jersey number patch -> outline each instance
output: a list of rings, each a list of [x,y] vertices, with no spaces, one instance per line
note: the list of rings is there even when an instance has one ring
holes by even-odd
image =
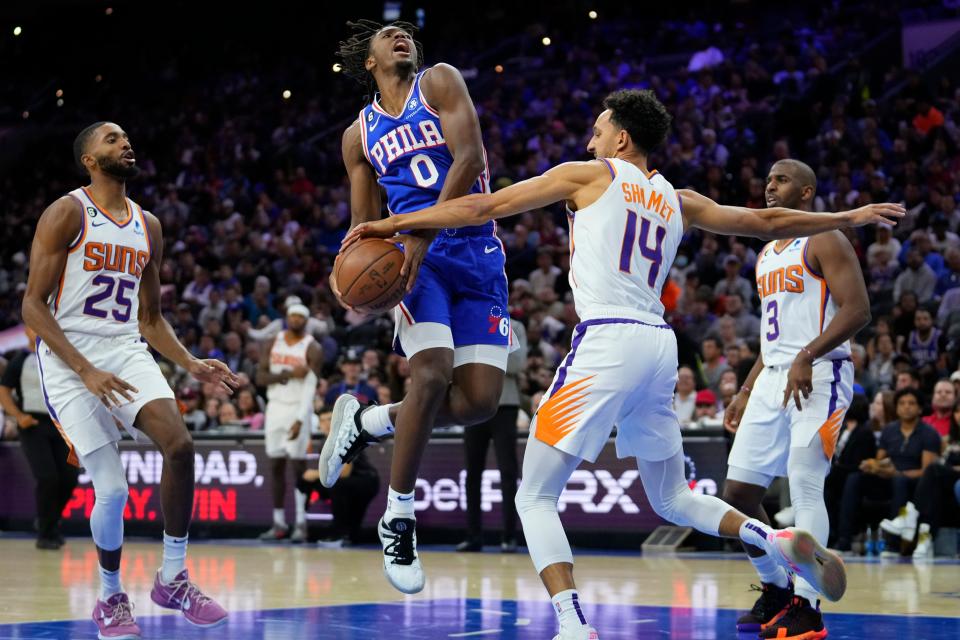
[[[665,228],[641,217],[640,224],[639,246],[641,255],[651,262],[647,282],[650,287],[655,287],[663,259],[662,246],[666,233]],[[620,272],[631,273],[631,263],[634,244],[637,238],[637,224],[638,214],[631,210],[627,210],[627,216],[619,264]],[[651,226],[655,227],[653,248],[650,245],[649,238]]]
[[[432,159],[427,154],[417,154],[410,160],[410,169],[419,187],[429,187],[433,185],[438,181],[439,173]]]
[[[131,318],[132,302],[127,293],[136,287],[136,281],[124,278],[102,274],[95,277],[91,282],[97,286],[103,286],[103,288],[87,298],[84,305],[84,314],[95,318],[106,319],[110,314],[117,322],[126,322]],[[115,304],[109,311],[97,306],[112,297]]]

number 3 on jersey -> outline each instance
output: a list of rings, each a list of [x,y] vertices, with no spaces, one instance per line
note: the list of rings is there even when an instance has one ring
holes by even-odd
[[[648,219],[640,217],[640,233],[639,242],[640,252],[643,257],[651,262],[647,282],[650,287],[655,287],[663,259],[662,246],[666,233],[666,229],[659,225],[651,223]],[[627,217],[619,264],[620,271],[630,274],[633,249],[637,234],[637,224],[638,214],[631,210],[627,210]],[[655,227],[654,238],[654,247],[650,247],[649,237],[651,225]]]

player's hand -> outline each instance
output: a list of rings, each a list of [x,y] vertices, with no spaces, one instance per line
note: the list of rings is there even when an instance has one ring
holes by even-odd
[[[813,388],[812,381],[812,359],[808,351],[802,349],[793,362],[789,371],[782,406],[785,410],[792,395],[797,411],[802,411],[800,395],[805,399],[809,398]]]
[[[847,212],[850,217],[850,226],[856,227],[871,224],[885,224],[896,225],[899,219],[903,218],[906,213],[906,209],[901,204],[887,203],[881,203],[879,204],[870,204]]]
[[[20,429],[28,429],[33,427],[37,425],[38,421],[34,417],[28,413],[21,413],[16,419],[17,424]]]
[[[404,244],[404,262],[400,274],[400,278],[405,278],[406,284],[406,290],[408,294],[412,291],[420,268],[428,250],[436,234],[420,235],[413,233],[392,239],[390,241]]]
[[[302,379],[306,377],[310,371],[309,367],[301,365],[292,369],[289,373],[290,378],[298,379]]]
[[[298,421],[294,422],[290,428],[288,434],[288,440],[292,441],[297,439],[300,433],[302,427],[302,423],[299,419]]]
[[[335,276],[336,270],[336,264],[340,257],[339,253],[334,262],[334,266],[329,277],[329,284],[331,291],[335,296],[339,304],[344,308],[354,312],[354,308],[343,300],[342,296],[337,284]]]
[[[133,394],[138,393],[138,389],[111,373],[93,367],[91,370],[81,376],[81,379],[88,390],[92,393],[108,408],[121,406],[122,402],[117,395],[129,402],[134,402]]]
[[[232,395],[234,390],[240,386],[240,379],[222,362],[215,359],[193,359],[187,368],[188,372],[199,381],[207,383],[214,383],[220,391]]]
[[[369,222],[361,223],[353,227],[347,234],[341,244],[341,252],[346,248],[364,238],[390,238],[396,234],[395,222],[392,216],[378,220]]]
[[[723,424],[725,430],[733,434],[738,430],[740,421],[747,405],[749,398],[749,394],[739,391],[733,398],[731,402],[725,410]]]

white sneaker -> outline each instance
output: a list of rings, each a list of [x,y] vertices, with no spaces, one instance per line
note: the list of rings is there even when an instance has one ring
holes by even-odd
[[[781,530],[776,530],[772,538],[766,541],[766,552],[789,572],[792,572],[806,580],[829,601],[838,601],[846,591],[846,573],[843,561],[837,554],[825,548],[808,532],[794,527]]]
[[[599,635],[595,628],[588,626],[582,626],[567,628],[561,626],[559,633],[555,636],[553,640],[599,640]]]
[[[330,488],[337,482],[345,464],[351,462],[365,448],[378,439],[366,433],[360,423],[361,403],[351,394],[342,394],[338,398],[334,406],[331,418],[330,431],[325,440],[319,459],[318,468],[320,476],[319,480],[324,487]]]
[[[416,520],[412,518],[393,518],[388,524],[382,517],[378,525],[378,534],[384,549],[384,573],[390,583],[398,590],[406,594],[414,594],[420,592],[424,587],[425,577],[421,563],[416,551],[416,535],[415,528]]]
[[[290,542],[295,544],[302,543],[306,542],[308,537],[306,524],[296,524],[290,536]]]
[[[919,525],[918,536],[918,542],[913,554],[913,559],[918,560],[932,559],[934,556],[934,542],[931,533],[929,524],[924,523]]]
[[[789,506],[775,513],[774,518],[778,525],[782,528],[793,526],[795,523],[795,513],[792,506]]]
[[[918,520],[919,513],[912,502],[908,502],[905,506],[901,508],[897,517],[892,519],[885,519],[880,522],[880,528],[890,535],[897,536],[908,542],[913,540]]]

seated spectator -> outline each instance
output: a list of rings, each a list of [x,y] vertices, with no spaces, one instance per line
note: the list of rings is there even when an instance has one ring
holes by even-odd
[[[750,281],[740,275],[740,270],[742,266],[740,258],[733,254],[728,254],[723,262],[724,270],[724,277],[714,287],[714,296],[726,296],[734,294],[738,294],[745,305],[752,308],[753,291],[754,287]]]
[[[257,326],[262,318],[265,318],[267,322],[281,318],[280,314],[273,305],[273,295],[271,292],[271,283],[269,277],[262,275],[256,277],[253,292],[249,294],[245,297],[244,304],[247,319],[254,325]]]
[[[735,324],[735,333],[738,338],[745,339],[755,338],[760,333],[760,319],[748,311],[744,305],[744,300],[739,293],[733,293],[726,295],[723,299],[725,314],[714,323],[713,332],[719,332],[719,322],[724,318],[731,318]]]
[[[239,424],[239,416],[236,407],[232,402],[226,401],[220,403],[217,421],[219,426],[234,425]]]
[[[724,372],[721,376],[719,384],[720,408],[725,410],[731,403],[739,388],[736,370],[731,369]]]
[[[323,487],[319,480],[319,473],[314,467],[305,471],[302,478],[297,482],[297,490],[308,496],[312,496],[313,492],[317,492],[321,500],[329,502],[333,517],[331,526],[320,541],[320,545],[326,547],[339,547],[344,545],[355,544],[359,541],[362,524],[367,508],[379,491],[380,482],[377,470],[368,460],[365,452],[361,451],[357,458],[351,463],[345,465],[337,482],[332,488]],[[325,437],[329,434],[332,412],[326,411],[319,415],[319,430]]]
[[[194,278],[185,288],[182,295],[182,299],[197,306],[199,308],[208,306],[211,302],[210,295],[214,288],[210,278],[209,272],[204,268],[200,266],[194,267]]]
[[[339,367],[342,375],[341,381],[331,386],[327,392],[324,400],[326,405],[332,406],[340,395],[347,393],[354,394],[363,405],[379,398],[378,391],[361,379],[362,358],[357,351],[351,349],[341,358]]]
[[[876,394],[872,402],[867,406],[866,397],[860,394],[854,394],[845,418],[845,427],[839,436],[829,474],[825,482],[825,500],[829,517],[831,533],[835,536],[839,528],[839,511],[843,490],[848,476],[859,471],[859,467],[863,460],[876,457],[877,447],[877,437],[881,429],[895,418],[893,407],[894,392],[884,391]]]
[[[903,342],[901,346],[901,352],[910,357],[912,364],[916,369],[921,370],[929,366],[936,366],[942,347],[941,340],[942,332],[934,326],[932,316],[929,310],[922,308],[916,311],[914,315],[914,329]]]
[[[215,397],[210,397],[203,394],[206,398],[204,410],[206,418],[206,429],[211,429],[219,426],[219,420],[221,400]]]
[[[697,392],[696,399],[696,404],[693,422],[691,426],[698,428],[716,428],[723,426],[723,419],[718,407],[716,394],[708,388]]]
[[[709,337],[703,340],[701,348],[702,362],[701,368],[703,377],[707,385],[715,394],[719,387],[719,383],[721,375],[730,368],[724,360],[720,342],[717,338]]]
[[[940,460],[926,467],[917,485],[914,499],[918,512],[919,531],[917,548],[914,552],[914,557],[933,557],[932,541],[942,526],[960,527],[960,492],[954,492],[955,487],[960,489],[960,402],[952,408],[943,456]]]
[[[697,394],[696,390],[695,375],[692,369],[682,365],[678,370],[678,376],[675,394],[673,401],[673,406],[681,426],[688,426],[693,420],[696,407],[696,398]]]
[[[901,243],[893,235],[891,225],[880,223],[875,228],[875,240],[867,249],[867,259],[868,265],[879,263],[883,263],[881,259],[876,256],[882,252],[890,266],[895,268],[900,265],[897,259],[900,254],[902,247]]]
[[[541,246],[537,253],[537,262],[538,268],[530,273],[528,277],[533,292],[535,296],[539,296],[542,291],[554,289],[556,281],[561,274],[561,270],[554,264],[554,249],[549,246]]]
[[[692,312],[684,320],[685,333],[693,342],[700,343],[712,330],[717,317],[710,311],[713,303],[713,293],[709,286],[703,285],[698,288],[695,299],[692,305]]]
[[[913,496],[918,482],[925,468],[939,457],[941,446],[940,437],[934,429],[921,421],[921,403],[917,390],[904,389],[896,392],[895,401],[897,420],[886,426],[881,433],[876,457],[863,460],[857,472],[852,473],[847,477],[842,495],[836,549],[849,551],[856,526],[857,516],[864,497],[890,501],[889,512],[893,519]]]
[[[894,349],[893,338],[890,334],[883,334],[877,337],[875,353],[869,364],[868,368],[869,374],[878,390],[887,390],[893,388],[894,378],[894,360],[897,354]]]
[[[196,389],[191,386],[186,386],[180,390],[179,399],[182,406],[181,410],[184,421],[190,431],[201,431],[207,428],[208,419],[206,414],[200,407],[200,397]]]
[[[252,430],[258,430],[263,428],[265,419],[263,411],[253,389],[249,387],[240,390],[236,397],[236,405],[238,420]]]
[[[956,397],[956,395],[953,383],[946,379],[940,379],[934,387],[932,402],[932,411],[930,415],[924,417],[923,421],[935,428],[940,435],[944,437],[948,435],[950,429]]]
[[[899,269],[899,265],[886,249],[881,249],[868,255],[867,274],[869,282],[868,289],[871,296],[871,302],[872,306],[882,305],[886,304],[886,299],[892,296]]]
[[[893,294],[895,299],[899,299],[903,293],[909,291],[914,293],[919,303],[923,305],[932,299],[937,284],[937,275],[931,267],[925,262],[921,253],[915,249],[910,249],[907,254],[906,267],[895,281]]]

